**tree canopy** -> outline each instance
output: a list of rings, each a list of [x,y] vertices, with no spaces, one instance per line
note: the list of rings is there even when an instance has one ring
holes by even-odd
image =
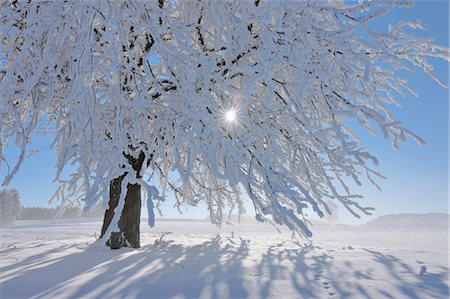
[[[374,134],[378,131],[396,147],[408,137],[424,144],[422,139],[400,124],[391,111],[399,96],[406,92],[414,92],[398,71],[421,69],[441,85],[445,86],[434,73],[429,58],[449,59],[448,48],[434,45],[432,38],[416,37],[411,31],[422,28],[419,22],[403,22],[389,27],[387,32],[374,32],[369,22],[386,14],[389,7],[414,5],[411,1],[362,1],[350,4],[344,1],[179,1],[175,0],[143,1],[132,0],[122,1],[13,1],[1,2],[0,24],[3,61],[0,76],[0,94],[1,162],[6,163],[5,149],[11,141],[21,149],[21,156],[5,177],[4,185],[13,178],[25,158],[34,133],[52,134],[57,155],[56,178],[61,184],[56,197],[84,199],[89,206],[108,198],[109,182],[123,174],[122,191],[130,183],[142,184],[155,201],[162,200],[149,178],[158,178],[160,191],[171,190],[176,198],[176,206],[207,203],[212,222],[220,223],[227,208],[243,210],[242,191],[252,200],[258,220],[282,224],[307,236],[311,234],[305,222],[305,208],[311,208],[320,216],[329,211],[327,200],[335,200],[356,216],[372,210],[359,205],[357,196],[348,187],[349,178],[359,184],[363,175],[375,184],[373,178],[381,175],[370,166],[378,163],[376,158],[359,146],[352,122]],[[130,162],[130,157],[143,157],[144,166],[139,174]],[[76,166],[66,178],[61,175],[68,164]],[[125,197],[122,193],[117,210],[122,208]]]

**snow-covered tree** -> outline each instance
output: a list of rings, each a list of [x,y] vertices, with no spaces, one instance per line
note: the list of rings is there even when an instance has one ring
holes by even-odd
[[[5,224],[14,222],[20,214],[20,197],[18,191],[15,189],[2,189],[0,192],[0,224]]]
[[[390,110],[399,95],[413,91],[397,71],[421,69],[441,85],[445,85],[434,73],[428,57],[449,59],[448,48],[434,45],[432,39],[412,35],[412,29],[422,29],[420,22],[403,22],[389,27],[387,32],[374,32],[369,22],[386,14],[388,7],[413,5],[409,0],[365,1],[351,3],[344,1],[187,1],[169,0],[147,1],[132,0],[122,1],[21,1],[14,0],[1,2],[0,25],[3,59],[0,78],[1,161],[7,162],[4,151],[10,141],[22,150],[18,161],[5,176],[4,185],[13,179],[25,157],[35,132],[51,134],[58,155],[56,178],[61,184],[55,196],[63,200],[84,200],[88,207],[103,199],[110,200],[102,231],[103,241],[109,240],[111,233],[135,247],[139,247],[139,222],[141,185],[147,192],[150,216],[169,189],[176,196],[176,207],[206,202],[212,223],[220,224],[225,211],[229,209],[243,210],[242,192],[253,202],[257,220],[283,225],[306,236],[311,235],[304,215],[309,207],[321,217],[328,211],[327,200],[337,201],[356,217],[371,211],[358,203],[359,195],[352,193],[348,186],[349,179],[359,184],[362,175],[371,180],[380,174],[371,168],[378,160],[360,147],[351,123],[355,123],[375,134],[379,132],[395,146],[408,137],[422,143],[422,139],[401,125]],[[62,175],[66,165],[74,165],[67,177]],[[158,189],[148,183],[159,178]]]

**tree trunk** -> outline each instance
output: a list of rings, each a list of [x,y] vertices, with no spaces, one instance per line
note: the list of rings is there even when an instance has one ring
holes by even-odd
[[[118,204],[121,191],[121,184],[126,174],[112,180],[110,184],[110,192],[109,207],[105,213],[101,234],[101,238],[105,234],[116,212],[121,214],[118,226],[119,228],[119,232],[112,232],[107,244],[112,249],[116,249],[130,245],[132,248],[140,248],[140,231],[139,231],[141,207],[141,189],[139,184],[129,184],[128,183],[123,211],[114,211]],[[145,156],[141,153],[138,159],[135,159],[130,156],[127,156],[129,162],[136,171],[140,171]]]

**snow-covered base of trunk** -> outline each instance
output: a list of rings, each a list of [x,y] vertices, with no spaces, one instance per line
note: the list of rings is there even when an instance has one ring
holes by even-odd
[[[314,227],[314,239],[300,246],[291,240],[288,232],[278,234],[268,225],[246,223],[218,229],[205,222],[157,221],[155,228],[151,229],[146,225],[141,225],[141,237],[142,247],[138,249],[125,248],[113,251],[95,241],[100,222],[81,222],[79,226],[68,222],[37,221],[33,222],[19,222],[0,231],[0,298],[7,298],[449,298],[447,230],[420,231],[370,230],[359,227]],[[423,265],[427,268],[426,275],[419,275]]]
[[[141,202],[141,187],[137,184],[128,184],[124,208],[121,215],[118,226],[119,230],[118,232],[111,232],[109,239],[108,237],[107,245],[112,249],[118,249],[122,247],[130,246],[134,248],[140,248],[140,235],[139,228],[140,224]],[[106,210],[101,231],[101,238],[106,233],[109,226],[110,226],[115,213],[114,209],[117,207],[120,195],[123,176],[122,176],[113,180],[110,185],[110,195],[109,208]]]

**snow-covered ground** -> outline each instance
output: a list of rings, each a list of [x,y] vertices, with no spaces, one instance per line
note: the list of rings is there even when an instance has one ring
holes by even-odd
[[[236,298],[449,298],[448,236],[446,227],[402,229],[315,225],[313,229],[315,234],[312,240],[299,243],[292,240],[287,232],[279,233],[270,226],[251,223],[228,225],[218,229],[206,222],[196,221],[159,221],[153,230],[142,224],[142,249],[126,249],[112,251],[94,242],[102,222],[85,220],[79,224],[69,221],[60,222],[44,221],[20,221],[11,226],[1,228],[0,298]],[[426,267],[426,275],[419,275],[422,266]]]

